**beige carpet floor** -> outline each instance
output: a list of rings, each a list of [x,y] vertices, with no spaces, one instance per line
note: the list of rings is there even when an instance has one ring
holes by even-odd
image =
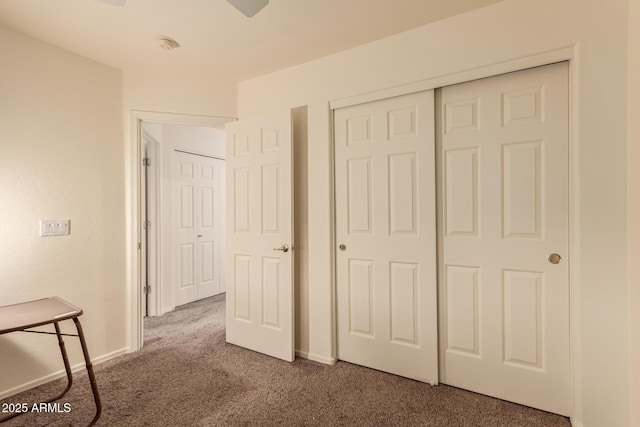
[[[298,358],[294,363],[288,363],[225,343],[224,322],[224,294],[180,307],[173,312],[145,320],[145,344],[143,350],[94,366],[103,404],[103,414],[97,425],[104,426],[329,426],[570,426],[567,418],[443,385],[433,386],[343,362],[329,366]],[[93,417],[93,403],[86,373],[75,374],[73,388],[60,402],[72,405],[69,413],[29,413],[4,423],[3,427],[28,426],[85,426]],[[38,402],[41,397],[53,394],[64,387],[66,381],[61,379],[8,398],[1,402]]]

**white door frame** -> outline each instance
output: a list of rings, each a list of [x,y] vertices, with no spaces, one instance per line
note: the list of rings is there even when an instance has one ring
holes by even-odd
[[[159,264],[160,234],[159,222],[161,208],[160,203],[161,199],[160,194],[162,187],[160,183],[160,169],[158,164],[160,143],[149,134],[142,129],[143,156],[151,162],[143,172],[145,182],[143,186],[144,193],[143,198],[145,209],[140,215],[151,223],[146,226],[147,234],[142,246],[144,256],[146,272],[143,276],[147,283],[151,282],[157,284],[159,280]],[[160,314],[161,308],[161,295],[156,286],[155,292],[148,293],[145,297],[143,292],[143,300],[146,300],[146,316],[154,316]]]
[[[579,50],[577,44],[555,50],[486,66],[435,77],[404,85],[333,100],[328,103],[331,111],[332,126],[331,135],[332,177],[331,198],[335,216],[335,157],[333,127],[334,110],[345,107],[442,87],[560,62],[567,61],[569,66],[569,243],[569,254],[571,261],[569,268],[570,354],[570,389],[572,405],[570,417],[573,425],[582,412],[581,380],[580,375],[581,366],[580,335],[582,328],[580,318],[580,279],[579,235],[580,213],[578,209],[580,188],[578,155],[579,151],[579,116],[577,108],[577,99],[579,92],[578,77],[580,73]],[[331,223],[332,247],[332,310],[333,324],[332,335],[333,359],[337,361],[337,276],[336,224],[334,219]]]
[[[128,148],[125,152],[127,156],[126,162],[128,166],[125,172],[127,212],[127,244],[126,248],[128,292],[128,352],[136,351],[142,348],[143,342],[143,334],[144,296],[142,292],[143,281],[146,274],[144,231],[145,214],[144,209],[145,187],[145,176],[142,163],[144,156],[144,145],[142,139],[142,122],[216,127],[224,129],[226,123],[236,120],[232,117],[221,117],[133,110],[130,112]]]

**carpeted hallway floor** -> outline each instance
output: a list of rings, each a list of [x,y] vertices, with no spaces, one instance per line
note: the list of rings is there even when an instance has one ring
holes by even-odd
[[[224,294],[183,306],[165,316],[145,319],[145,345],[143,350],[94,366],[103,404],[103,413],[98,426],[269,426],[273,425],[350,426],[571,426],[566,418],[443,385],[436,387],[343,362],[328,366],[302,359],[289,364],[224,342]],[[93,418],[93,401],[85,373],[76,373],[73,389],[60,401],[71,405],[71,413],[49,414],[29,413],[5,423],[2,427],[29,426],[84,426]],[[6,399],[2,402],[38,402],[38,396],[52,395],[64,387],[65,380],[58,380]]]

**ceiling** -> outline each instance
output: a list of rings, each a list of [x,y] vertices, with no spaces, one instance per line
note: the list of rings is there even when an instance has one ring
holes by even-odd
[[[124,70],[159,70],[183,72],[190,70],[206,73],[216,79],[240,81],[315,59],[432,22],[495,3],[502,0],[273,0],[254,17],[248,19],[224,0],[128,0],[125,7],[118,7],[91,0],[0,0],[0,24],[20,32],[116,68]],[[170,36],[182,46],[172,51],[162,50],[155,39],[159,36]]]

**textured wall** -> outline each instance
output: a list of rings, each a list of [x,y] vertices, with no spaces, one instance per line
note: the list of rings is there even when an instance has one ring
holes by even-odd
[[[124,351],[127,344],[126,309],[124,178],[122,123],[121,72],[0,27],[0,51],[4,52],[0,72],[0,305],[56,295],[84,308],[83,323],[91,356],[99,361]],[[38,381],[62,370],[56,338],[41,335],[17,334],[0,336],[0,397],[30,381]],[[71,219],[71,235],[59,237],[39,237],[39,219]],[[75,339],[67,338],[72,365],[84,360]],[[74,330],[72,322],[62,329]]]

